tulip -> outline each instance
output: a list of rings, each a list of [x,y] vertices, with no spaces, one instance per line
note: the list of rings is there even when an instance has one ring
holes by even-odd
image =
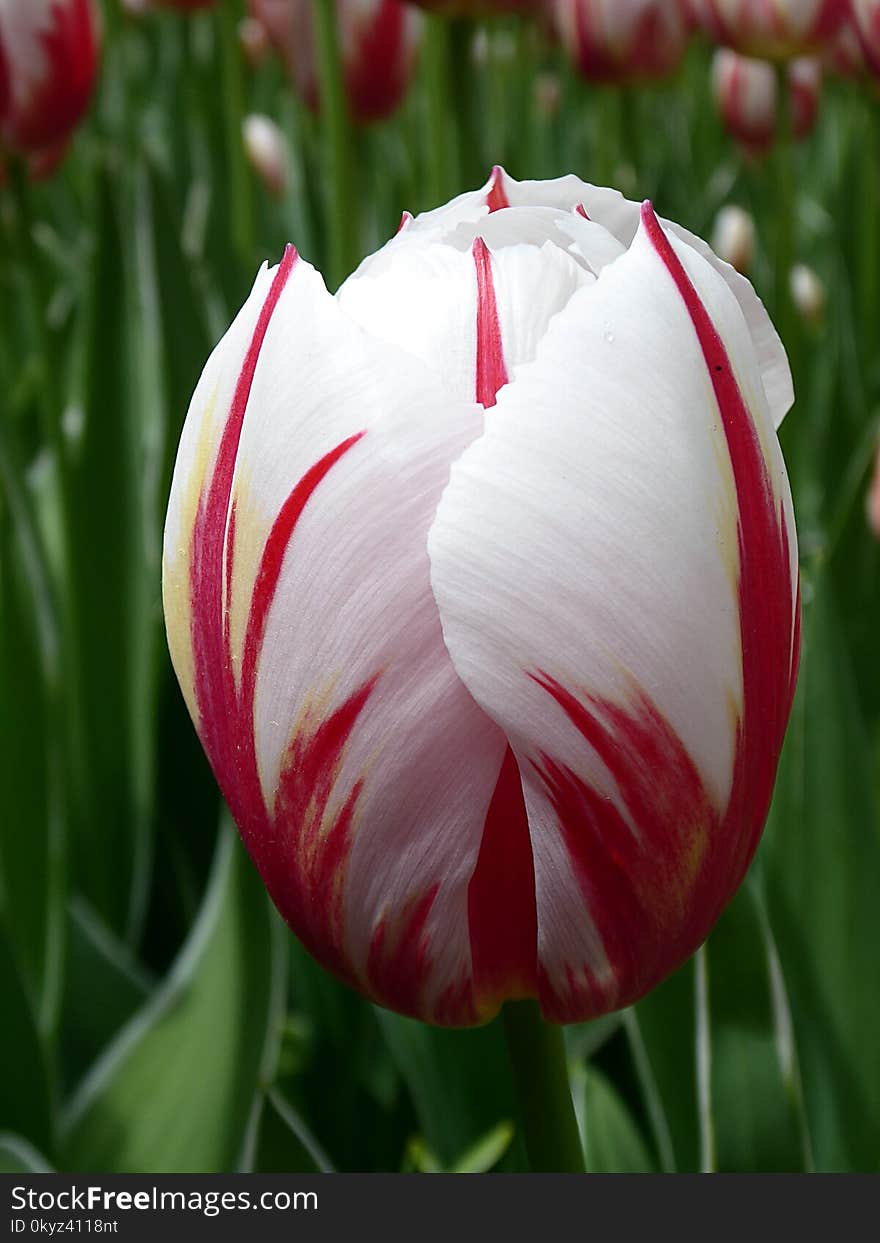
[[[414,72],[422,30],[422,17],[410,6],[395,0],[337,0],[336,8],[340,48],[349,108],[354,119],[362,123],[381,119],[391,114],[400,104]],[[313,21],[312,0],[250,0],[251,17],[265,28],[268,38],[281,56],[298,91],[309,107],[316,111],[319,105],[319,87]]]
[[[278,125],[269,117],[259,114],[247,115],[242,124],[242,133],[246,154],[251,165],[271,194],[278,196],[282,194],[287,182],[288,169],[284,137]]]
[[[754,258],[755,246],[755,225],[753,217],[746,211],[737,205],[730,204],[723,207],[716,217],[711,239],[712,248],[719,258],[730,264],[742,274],[746,274],[750,268]]]
[[[616,193],[578,181],[517,182],[497,168],[485,187],[414,219],[405,215],[398,233],[330,296],[319,274],[289,246],[279,266],[260,271],[250,297],[208,362],[191,403],[177,457],[165,531],[163,596],[170,652],[190,713],[243,838],[277,906],[306,947],[336,975],[380,1004],[441,1025],[486,1022],[506,999],[535,997],[550,1021],[580,1021],[635,1001],[694,952],[743,878],[763,828],[793,690],[798,655],[797,554],[790,494],[775,429],[792,401],[791,377],[782,345],[751,285],[695,237]]]
[[[767,62],[742,56],[728,49],[719,49],[714,55],[712,67],[712,86],[716,104],[726,129],[754,156],[764,155],[773,144],[778,125],[778,105],[777,78],[773,66]],[[815,127],[821,92],[821,65],[815,58],[801,58],[790,63],[787,69],[793,137],[800,139],[807,137]]]
[[[825,286],[815,271],[805,264],[795,264],[790,273],[790,291],[793,304],[805,322],[813,329],[820,327],[823,322],[827,298]]]
[[[690,0],[694,23],[716,41],[730,47],[747,56],[777,60],[784,60],[821,50],[833,38],[848,15],[850,0]]]
[[[552,12],[559,35],[579,71],[588,81],[618,83],[659,78],[670,74],[681,61],[689,35],[687,16],[680,0],[554,0]]]
[[[840,29],[837,34],[823,50],[823,63],[828,71],[846,78],[860,79],[868,72],[865,54],[859,32],[851,18]]]
[[[861,43],[861,48],[868,67],[876,74],[880,74],[880,0],[851,0],[853,22]]]
[[[1,0],[0,5],[0,138],[3,146],[27,159],[33,175],[43,175],[58,165],[71,134],[89,106],[98,66],[98,18],[90,0]]]

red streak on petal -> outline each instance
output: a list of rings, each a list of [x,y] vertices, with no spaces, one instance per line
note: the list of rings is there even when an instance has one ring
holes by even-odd
[[[396,231],[396,235],[403,231],[413,220],[413,215],[407,210],[403,210],[398,227]]]
[[[765,821],[791,703],[799,653],[799,611],[795,602],[784,510],[776,501],[754,422],[744,402],[721,337],[651,208],[646,204],[641,214],[649,239],[681,295],[701,347],[724,429],[738,502],[739,598],[743,691],[742,714],[737,726],[730,797],[722,815],[713,805],[699,773],[680,738],[644,691],[635,693],[628,708],[564,686],[542,672],[533,676],[559,704],[614,779],[619,799],[603,797],[566,766],[543,754],[535,765],[553,806],[589,913],[603,944],[610,970],[599,975],[587,964],[569,963],[565,981],[540,974],[540,996],[545,1015],[557,1021],[572,1021],[631,1003],[681,963],[699,946],[746,873]]]
[[[479,1005],[489,1010],[499,1000],[537,995],[537,914],[533,855],[519,769],[513,750],[508,746],[485,821],[477,863],[468,887],[468,914],[475,995]]]
[[[233,475],[245,413],[257,365],[270,320],[298,257],[294,248],[287,247],[257,321],[242,367],[225,425],[209,485],[201,498],[193,530],[190,580],[192,607],[191,639],[193,648],[200,737],[226,799],[233,799],[236,786],[235,742],[230,727],[237,710],[226,620],[226,594],[224,590],[224,559]],[[227,550],[226,569],[231,572],[231,552]],[[235,816],[236,807],[229,802]]]
[[[496,165],[492,171],[489,188],[486,195],[486,204],[489,209],[490,213],[510,206],[504,187],[504,174],[502,168]]]
[[[400,1012],[423,1018],[427,1018],[423,997],[425,982],[429,975],[429,941],[425,927],[440,886],[435,884],[405,907],[392,924],[386,915],[378,924],[373,934],[368,955],[367,973],[370,990],[382,1004]]]
[[[254,837],[246,843],[280,912],[304,945],[325,967],[347,982],[355,983],[346,953],[344,899],[346,866],[351,842],[351,830],[362,783],[358,780],[346,795],[339,792],[338,784],[347,745],[378,678],[367,681],[334,712],[311,729],[307,720],[293,733],[285,755],[269,832]]]
[[[477,285],[476,364],[476,400],[487,408],[495,405],[497,392],[508,382],[493,280],[491,255],[482,238],[478,237],[473,243],[472,252],[475,264]]]
[[[591,220],[583,204],[578,203],[575,208],[576,213],[586,220]]]
[[[610,970],[600,978],[587,964],[570,965],[565,989],[542,968],[539,981],[542,1010],[555,1022],[577,1021],[631,1003],[691,954],[717,913],[715,891],[702,882],[707,840],[717,837],[718,816],[706,794],[699,772],[673,729],[646,695],[639,694],[632,709],[585,695],[582,700],[545,673],[533,677],[559,703],[579,733],[610,770],[618,789],[621,807],[546,754],[534,765],[554,808],[581,892],[605,951]]]

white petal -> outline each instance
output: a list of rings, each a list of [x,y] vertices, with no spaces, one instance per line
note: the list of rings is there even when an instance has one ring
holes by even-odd
[[[655,980],[652,945],[611,943],[608,924],[595,917],[601,901],[585,902],[585,878],[577,871],[549,774],[564,774],[581,816],[592,797],[616,820],[620,851],[652,849],[655,842],[620,783],[621,721],[631,720],[629,740],[642,729],[656,746],[657,800],[674,800],[681,784],[681,816],[707,820],[722,815],[730,798],[743,689],[738,597],[737,498],[729,453],[705,359],[679,294],[642,233],[626,256],[605,269],[595,285],[580,290],[549,328],[531,365],[523,366],[487,415],[485,434],[456,462],[429,538],[433,582],[447,645],[463,682],[509,736],[521,766],[532,833],[538,904],[539,952],[545,980],[543,1002],[556,1017],[585,1016],[592,990],[596,1009],[623,1003]],[[735,374],[762,436],[763,391],[745,321],[727,286],[696,252],[678,243],[676,248],[726,343]],[[671,887],[656,918],[674,919],[684,859],[669,876],[658,861],[658,884]],[[781,501],[789,502],[775,438],[767,453]],[[590,743],[572,713],[592,711],[601,719]],[[706,849],[702,823],[693,823],[695,868]]]

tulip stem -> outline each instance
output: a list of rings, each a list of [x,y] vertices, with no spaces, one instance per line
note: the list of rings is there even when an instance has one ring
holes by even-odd
[[[426,33],[422,57],[426,87],[427,150],[429,195],[428,202],[432,207],[448,200],[460,192],[463,187],[459,182],[459,135],[452,123],[453,110],[452,106],[450,50],[446,19],[431,15],[426,15]]]
[[[232,237],[239,258],[248,276],[255,261],[255,229],[251,174],[247,164],[242,128],[244,113],[244,99],[241,66],[241,55],[238,40],[236,15],[231,5],[221,4],[218,8],[226,151],[228,170]]]
[[[796,346],[793,307],[790,290],[790,276],[794,246],[795,211],[793,177],[793,140],[791,94],[787,65],[783,63],[777,66],[778,126],[775,158],[776,168],[776,202],[777,224],[775,242],[775,294],[777,326],[783,343],[792,358]]]
[[[354,268],[358,257],[356,229],[358,217],[356,196],[353,192],[353,166],[351,126],[340,55],[335,0],[313,0],[313,6],[320,89],[320,105],[325,153],[328,160],[328,182],[330,199],[327,212],[329,227],[327,266],[328,285],[334,290]]]
[[[523,1137],[532,1172],[554,1172],[583,1173],[585,1169],[583,1149],[573,1108],[562,1027],[544,1022],[536,1001],[507,1002],[502,1011],[506,1037],[518,1099]]]

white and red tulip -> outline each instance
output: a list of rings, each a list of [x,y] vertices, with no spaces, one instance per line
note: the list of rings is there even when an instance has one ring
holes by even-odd
[[[770,149],[778,132],[779,108],[777,76],[773,65],[766,61],[746,57],[726,48],[716,50],[712,65],[712,88],[717,108],[726,129],[753,156],[761,156]],[[821,98],[822,68],[819,59],[803,57],[789,62],[786,71],[790,96],[790,112],[793,138],[800,139],[807,137],[815,127]]]
[[[0,145],[28,159],[33,176],[51,171],[61,158],[72,133],[84,115],[91,98],[98,67],[98,21],[92,0],[0,0]]]
[[[820,51],[836,34],[848,15],[850,0],[690,0],[692,14],[696,25],[716,41],[730,47],[747,56],[769,59],[787,59]]]
[[[861,47],[867,66],[876,74],[880,74],[880,0],[851,0],[853,22],[861,43]]]
[[[582,76],[591,81],[606,83],[619,83],[660,78],[672,72],[681,61],[689,36],[689,22],[681,0],[553,0],[552,11],[555,25],[562,41]]]
[[[208,362],[190,406],[178,454],[164,538],[164,602],[170,651],[192,717],[247,847],[288,924],[324,966],[380,1004],[435,1023],[465,1025],[488,1020],[505,999],[537,996],[549,1020],[578,1021],[633,1002],[695,951],[743,878],[761,834],[790,707],[798,660],[797,553],[789,487],[775,429],[793,400],[790,373],[782,345],[751,285],[692,235],[615,193],[575,179],[518,183],[497,169],[486,187],[412,220],[331,296],[319,274],[289,247],[279,267],[261,270],[250,297]]]
[[[414,73],[422,34],[423,18],[412,6],[395,0],[337,0],[336,7],[339,43],[348,103],[352,118],[363,123],[381,119],[391,114],[401,103]],[[251,18],[264,27],[269,40],[281,57],[298,92],[310,108],[317,109],[320,102],[313,16],[313,0],[250,0]]]

